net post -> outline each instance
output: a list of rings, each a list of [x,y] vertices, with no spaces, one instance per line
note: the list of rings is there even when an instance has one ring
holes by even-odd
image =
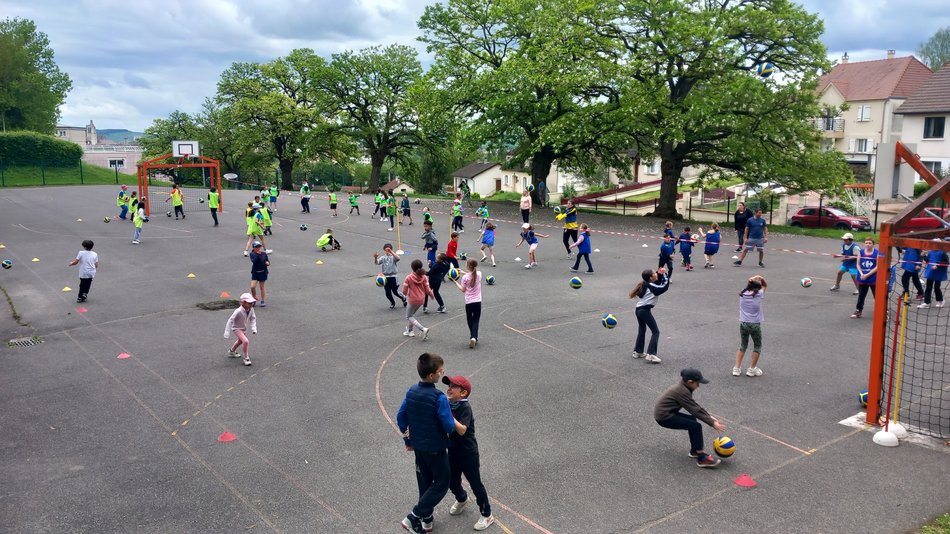
[[[878,258],[878,266],[877,277],[875,285],[874,308],[868,379],[868,398],[866,418],[866,423],[877,425],[880,414],[880,402],[882,391],[882,385],[887,317],[888,296],[887,289],[890,274],[892,225],[888,222],[881,228],[879,249],[883,249],[884,258]],[[886,275],[882,276],[881,268],[882,264],[886,266]]]

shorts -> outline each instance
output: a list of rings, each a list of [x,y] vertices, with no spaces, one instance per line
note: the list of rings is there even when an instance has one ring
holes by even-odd
[[[740,340],[739,351],[744,353],[747,349],[750,335],[753,342],[753,351],[761,354],[762,345],[761,328],[761,323],[740,322]]]
[[[534,243],[529,245],[529,252],[534,252],[538,246],[538,243]]]
[[[848,273],[855,276],[858,274],[857,269],[856,267],[850,267],[843,265],[841,265],[839,270],[843,273]]]
[[[277,201],[277,196],[270,196],[269,198],[269,202],[274,203],[278,202]]]
[[[263,235],[263,231],[259,229],[248,229],[247,234],[249,236],[259,236]]]
[[[331,203],[330,205],[330,209],[333,210],[337,209],[337,204],[335,203]]]
[[[765,239],[763,238],[756,239],[750,238],[745,241],[745,249],[748,250],[755,248],[759,251],[764,251]]]
[[[252,273],[251,278],[252,281],[266,282],[268,277],[268,273]]]
[[[410,215],[411,211],[411,210],[407,208],[403,208],[405,209],[402,209],[402,216],[407,217],[412,216]]]

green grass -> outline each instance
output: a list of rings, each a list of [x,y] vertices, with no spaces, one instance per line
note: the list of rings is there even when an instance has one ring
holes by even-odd
[[[768,225],[769,232],[773,233],[810,236],[815,237],[825,237],[840,240],[842,235],[849,230],[843,230],[831,228],[802,228],[790,226],[776,225]],[[879,241],[879,234],[875,232],[857,231],[849,231],[855,234],[855,243],[862,243],[866,237],[870,237],[874,238],[876,242]]]
[[[499,191],[489,196],[484,198],[484,200],[495,201],[500,201],[519,202],[521,198],[521,193]]]
[[[950,534],[950,513],[938,517],[932,524],[923,526],[919,531],[919,534]]]
[[[42,169],[34,166],[28,167],[8,167],[0,170],[0,186],[13,187],[53,185],[106,184],[116,184],[116,174],[114,170],[83,163],[81,173],[80,166],[64,168],[55,167]],[[120,172],[118,176],[118,183],[137,184],[137,177],[133,174],[127,174]]]

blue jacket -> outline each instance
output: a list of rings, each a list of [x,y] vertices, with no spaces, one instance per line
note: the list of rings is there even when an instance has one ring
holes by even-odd
[[[901,267],[904,271],[917,272],[920,270],[920,250],[913,248],[907,248],[903,251]]]
[[[947,281],[948,277],[948,255],[942,251],[936,250],[928,252],[927,265],[924,278],[927,280],[941,281]]]
[[[706,244],[705,242],[704,253],[708,255],[712,255],[718,253],[720,245],[721,235],[719,231],[713,232],[707,232],[705,238]]]
[[[689,234],[684,232],[678,237],[678,241],[680,246],[680,253],[684,255],[692,254],[693,243]]]
[[[577,248],[579,254],[590,254],[592,249],[591,248],[591,241],[590,232],[589,231],[582,233],[583,239],[578,245]]]
[[[668,260],[672,257],[675,252],[675,243],[672,241],[668,242],[670,243],[662,242],[660,246],[660,252],[659,257],[664,260]]]
[[[441,452],[447,450],[449,443],[448,434],[456,429],[448,400],[443,392],[436,388],[434,383],[420,382],[410,387],[397,413],[397,423],[400,430],[404,435],[408,429],[411,437],[405,439],[406,444],[412,446],[414,450],[421,452]]]

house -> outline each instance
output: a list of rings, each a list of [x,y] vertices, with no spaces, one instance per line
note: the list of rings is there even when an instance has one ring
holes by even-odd
[[[938,177],[950,171],[950,124],[950,61],[948,61],[899,107],[895,112],[896,116],[901,119],[901,140],[904,144],[913,146],[922,163]]]
[[[815,119],[815,126],[823,132],[823,148],[840,150],[853,166],[864,167],[872,174],[875,166],[874,156],[876,144],[894,139],[901,126],[894,123],[894,111],[922,86],[934,74],[927,66],[912,56],[897,58],[893,50],[889,50],[886,59],[850,63],[846,52],[840,63],[820,78],[818,90],[822,107],[839,108],[845,104],[850,108],[836,116],[829,116]]]
[[[380,189],[385,192],[400,195],[403,193],[414,194],[415,192],[412,186],[406,182],[402,182],[400,178],[397,177],[391,181],[381,186]]]
[[[57,125],[54,134],[57,138],[75,143],[84,146],[97,145],[99,141],[95,125],[91,119],[90,122],[86,127],[80,127]]]

